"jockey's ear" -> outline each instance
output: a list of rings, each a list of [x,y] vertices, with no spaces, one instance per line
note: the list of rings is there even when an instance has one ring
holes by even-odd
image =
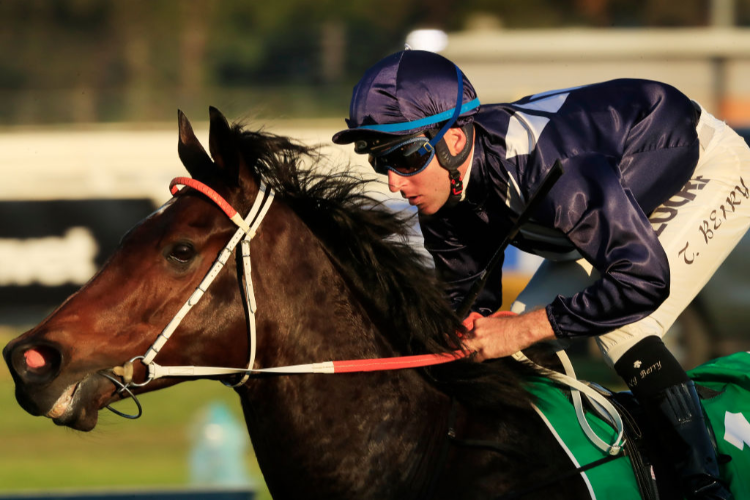
[[[183,164],[193,178],[198,179],[206,179],[214,168],[213,163],[203,147],[200,143],[195,135],[190,122],[182,111],[178,109],[179,140],[178,143],[178,154]]]
[[[225,178],[233,184],[237,186],[239,177],[239,156],[230,126],[224,115],[216,108],[210,107],[209,151],[215,163],[221,170]]]

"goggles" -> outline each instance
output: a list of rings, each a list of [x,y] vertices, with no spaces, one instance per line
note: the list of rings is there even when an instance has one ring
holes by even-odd
[[[421,136],[404,139],[389,147],[382,153],[377,153],[371,152],[368,159],[377,174],[387,175],[389,170],[401,176],[410,176],[418,174],[426,168],[435,156],[435,152],[429,138]]]
[[[415,175],[425,169],[435,155],[435,147],[450,127],[454,125],[462,113],[477,108],[480,104],[478,98],[462,106],[463,92],[463,78],[460,70],[456,65],[457,85],[457,91],[456,106],[451,110],[418,120],[410,122],[394,124],[366,125],[359,129],[393,133],[438,123],[443,120],[447,120],[440,130],[430,139],[421,135],[408,137],[387,148],[383,153],[375,152],[374,148],[365,141],[357,141],[361,144],[355,144],[355,152],[365,152],[368,148],[370,155],[369,160],[376,172],[385,175],[391,170],[402,176],[410,176]]]

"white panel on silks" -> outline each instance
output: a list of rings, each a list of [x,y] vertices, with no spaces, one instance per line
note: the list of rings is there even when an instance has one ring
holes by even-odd
[[[570,93],[568,92],[578,89],[588,86],[589,85],[583,85],[579,86],[569,87],[568,88],[552,90],[539,93],[531,96],[531,100],[536,102],[538,100],[543,97],[549,96],[562,95],[566,96]]]
[[[564,103],[570,93],[561,93],[542,98],[536,99],[537,96],[534,96],[531,101],[523,104],[515,104],[514,107],[551,113],[556,113]]]
[[[534,148],[543,130],[550,120],[546,117],[528,114],[517,110],[510,120],[506,137],[506,160],[521,155],[529,154]],[[515,104],[513,107],[552,114],[557,112],[565,102],[569,93],[557,93],[521,104]]]
[[[506,136],[506,160],[521,155],[528,155],[535,147],[538,139],[544,128],[550,120],[545,117],[530,115],[521,112],[517,112],[511,117]]]

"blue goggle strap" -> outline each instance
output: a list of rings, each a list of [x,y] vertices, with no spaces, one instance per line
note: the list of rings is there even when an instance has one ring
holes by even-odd
[[[436,136],[434,137],[427,143],[418,150],[419,154],[423,156],[428,153],[433,153],[436,145],[442,138],[447,131],[457,120],[461,113],[463,94],[463,81],[462,74],[458,66],[455,66],[457,74],[458,87],[457,102],[452,116],[449,121],[445,123]]]

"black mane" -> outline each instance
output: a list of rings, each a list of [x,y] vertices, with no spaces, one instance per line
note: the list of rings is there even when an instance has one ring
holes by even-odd
[[[277,199],[289,205],[321,241],[378,328],[403,355],[448,352],[460,345],[456,332],[463,329],[460,321],[446,300],[442,286],[422,255],[407,243],[411,217],[392,212],[367,194],[365,188],[368,181],[352,174],[334,169],[323,171],[317,166],[325,159],[317,148],[304,145],[288,138],[259,131],[249,131],[235,123],[233,132],[246,165],[275,190]],[[444,391],[469,404],[491,408],[499,404],[528,407],[529,395],[522,387],[523,376],[536,373],[508,358],[480,364],[466,359],[425,369],[426,377]]]

